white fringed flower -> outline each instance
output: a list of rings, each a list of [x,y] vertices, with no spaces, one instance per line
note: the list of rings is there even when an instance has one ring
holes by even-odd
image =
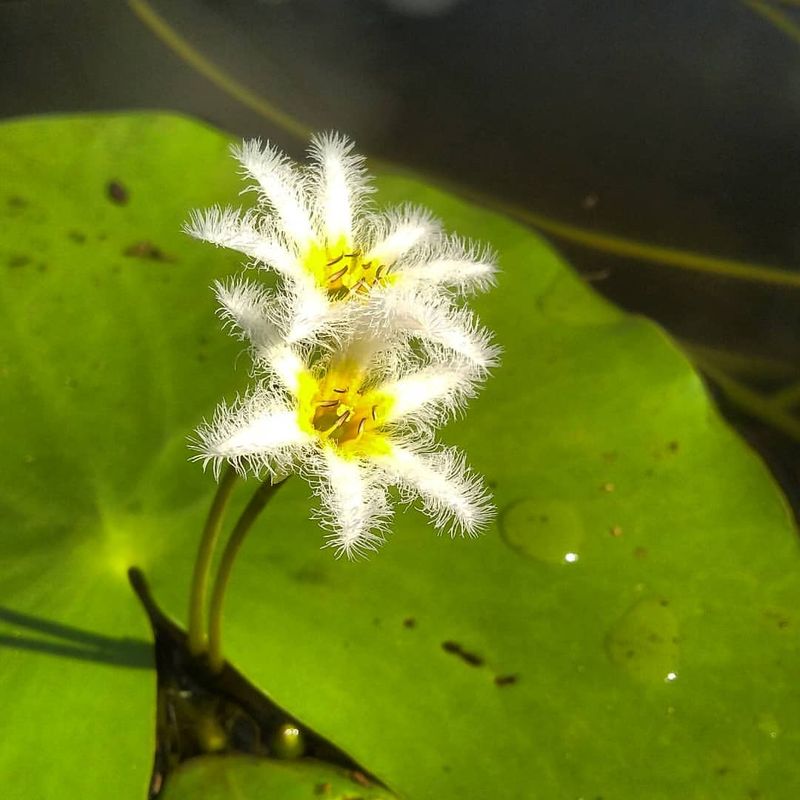
[[[259,346],[262,380],[255,389],[232,405],[219,405],[212,421],[199,428],[195,457],[219,470],[226,461],[241,473],[284,475],[296,471],[307,479],[320,499],[319,518],[336,553],[352,557],[373,549],[383,540],[392,512],[387,489],[396,486],[405,502],[421,497],[422,507],[437,529],[474,536],[489,522],[494,509],[479,477],[470,471],[461,452],[434,444],[433,430],[465,405],[483,374],[464,358],[454,359],[451,352],[415,354],[395,340],[372,336],[368,328],[353,329],[336,350],[322,352],[289,345],[268,316],[258,289],[241,282],[218,288],[227,321]]]
[[[315,136],[310,147],[311,165],[302,168],[271,146],[254,139],[232,149],[245,175],[254,180],[260,204],[247,212],[230,208],[194,212],[185,230],[194,237],[242,252],[259,267],[275,271],[283,280],[282,302],[289,313],[285,339],[291,343],[314,342],[332,333],[341,337],[353,326],[350,315],[368,299],[373,326],[401,333],[434,347],[445,346],[485,371],[497,361],[497,350],[469,310],[454,304],[458,296],[486,289],[494,283],[494,254],[462,239],[444,234],[438,222],[422,209],[406,206],[378,214],[369,209],[368,198],[373,189],[364,168],[364,161],[345,138],[335,135]]]

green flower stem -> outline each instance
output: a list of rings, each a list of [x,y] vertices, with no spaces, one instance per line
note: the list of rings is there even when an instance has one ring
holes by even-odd
[[[203,625],[208,580],[213,552],[218,539],[224,513],[237,479],[237,474],[231,467],[227,467],[220,481],[205,524],[195,563],[190,595],[188,635],[189,649],[193,655],[198,656],[206,650],[207,641]]]
[[[264,507],[285,482],[286,478],[280,478],[276,483],[263,483],[255,493],[242,513],[234,528],[222,554],[211,597],[208,630],[209,634],[208,645],[208,657],[211,670],[216,673],[220,672],[224,664],[221,641],[222,637],[222,611],[225,594],[234,562],[246,535]]]

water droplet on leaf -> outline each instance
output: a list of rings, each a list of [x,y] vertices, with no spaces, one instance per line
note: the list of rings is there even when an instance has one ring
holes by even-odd
[[[757,729],[772,739],[777,739],[780,734],[780,727],[774,715],[767,713],[761,713],[757,719]]]
[[[278,728],[272,738],[270,744],[270,751],[275,757],[283,759],[292,759],[301,757],[305,751],[305,744],[304,737],[301,730],[294,723],[285,723]]]
[[[526,499],[512,504],[505,509],[500,521],[501,531],[504,541],[514,550],[524,555],[544,562],[558,564],[575,564],[579,559],[584,536],[583,524],[577,511],[569,504],[559,501],[536,500]]]
[[[674,682],[678,679],[677,667],[680,649],[678,641],[679,629],[677,619],[664,598],[648,597],[637,602],[620,618],[610,631],[606,640],[607,651],[612,662],[619,666],[633,678],[649,683]]]

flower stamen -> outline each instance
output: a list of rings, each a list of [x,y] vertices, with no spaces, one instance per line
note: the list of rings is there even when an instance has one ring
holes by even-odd
[[[335,272],[328,277],[328,283],[334,283],[343,277],[348,271],[348,267],[344,266],[339,270]]]
[[[348,409],[338,416],[334,424],[321,432],[323,436],[330,436],[338,430],[343,425],[347,422],[352,414],[352,410]]]

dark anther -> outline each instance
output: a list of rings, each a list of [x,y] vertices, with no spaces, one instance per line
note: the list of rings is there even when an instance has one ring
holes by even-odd
[[[328,277],[328,282],[334,282],[340,278],[347,273],[349,267],[345,266]]]

